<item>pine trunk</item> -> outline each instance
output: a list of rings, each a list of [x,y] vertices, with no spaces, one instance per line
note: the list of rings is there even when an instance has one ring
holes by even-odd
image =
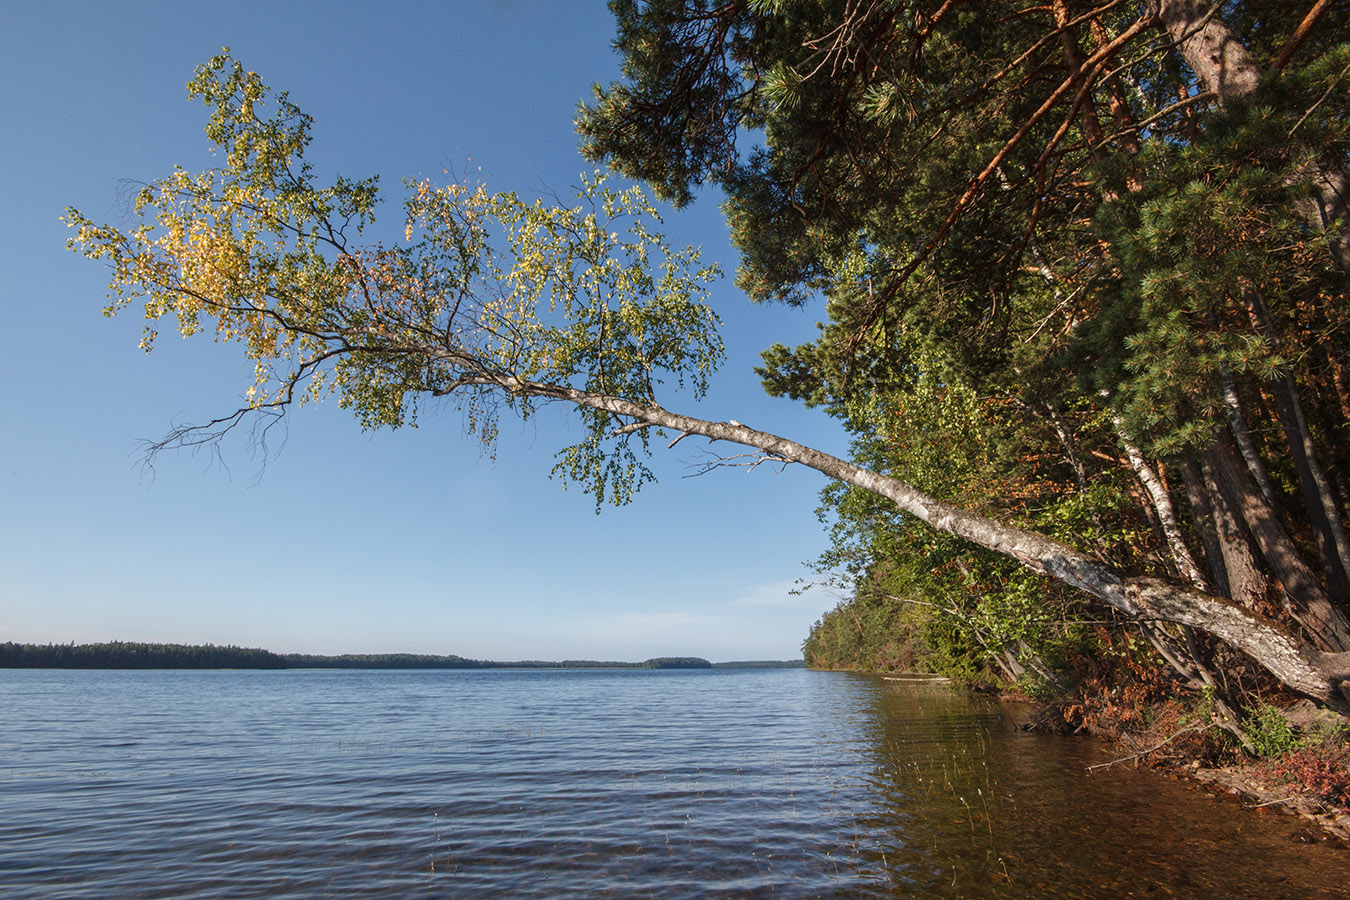
[[[1309,630],[1315,642],[1324,650],[1335,651],[1350,650],[1350,625],[1342,614],[1332,606],[1327,595],[1273,510],[1261,495],[1245,466],[1240,463],[1227,431],[1220,430],[1215,445],[1206,453],[1205,460],[1217,477],[1220,493],[1233,507],[1250,533],[1263,558],[1282,585],[1292,604],[1292,612]]]
[[[1192,522],[1201,544],[1211,576],[1219,594],[1236,599],[1228,578],[1222,542],[1215,521],[1215,513],[1210,498],[1210,492],[1199,467],[1193,460],[1183,460],[1179,465],[1191,509]]]
[[[1228,587],[1227,595],[1246,609],[1260,609],[1265,600],[1268,586],[1266,577],[1261,570],[1256,551],[1237,500],[1226,486],[1227,482],[1222,473],[1227,461],[1216,448],[1211,448],[1201,458],[1200,466],[1203,474],[1202,493],[1210,511]]]

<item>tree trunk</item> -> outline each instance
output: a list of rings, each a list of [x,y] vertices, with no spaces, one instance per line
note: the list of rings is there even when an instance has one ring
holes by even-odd
[[[1117,434],[1133,470],[1149,496],[1157,516],[1159,527],[1165,538],[1176,566],[1183,579],[1195,587],[1203,590],[1209,587],[1184,542],[1169,494],[1145,459],[1139,448],[1125,436],[1117,418],[1116,423]]]
[[[1263,557],[1283,586],[1292,603],[1294,613],[1310,631],[1314,639],[1324,650],[1339,651],[1350,649],[1350,623],[1332,604],[1271,507],[1264,501],[1246,469],[1238,460],[1227,431],[1220,429],[1214,446],[1205,455],[1205,462],[1213,468],[1223,497],[1233,505],[1247,527]]]
[[[1086,470],[1076,451],[1073,434],[1056,410],[1053,403],[1044,403],[1043,407],[1047,415],[1047,419],[1056,435],[1075,476],[1079,489],[1080,496],[1087,498],[1089,489],[1088,479]],[[1094,504],[1088,503],[1087,508],[1094,524],[1103,531],[1107,530]],[[1035,411],[1030,405],[1024,404],[1027,409]]]
[[[1065,0],[1052,0],[1052,9],[1058,32],[1058,39],[1069,69],[1074,77],[1074,88],[1076,93],[1082,91],[1084,75],[1083,70],[1085,59],[1079,48],[1070,25],[1071,18]],[[1079,111],[1079,119],[1089,155],[1095,161],[1100,161],[1105,153],[1103,134],[1092,93],[1088,91],[1084,94]]]
[[[1327,575],[1328,590],[1334,600],[1343,607],[1350,601],[1350,550],[1329,483],[1317,459],[1311,435],[1290,373],[1285,368],[1270,384],[1275,397],[1278,416],[1289,446],[1309,522]]]
[[[1188,688],[1192,690],[1197,690],[1214,685],[1213,677],[1202,666],[1199,659],[1177,641],[1161,627],[1150,626],[1147,622],[1141,620],[1138,624],[1142,633],[1162,659],[1171,666],[1174,671],[1184,679]],[[1194,662],[1187,662],[1188,657]]]
[[[1288,366],[1281,364],[1269,384],[1276,401],[1277,416],[1285,433],[1299,481],[1307,515],[1325,567],[1328,589],[1333,599],[1342,606],[1350,602],[1350,546],[1326,477],[1318,459],[1293,375]],[[1280,341],[1264,299],[1258,291],[1251,289],[1243,293],[1253,327],[1279,347]]]
[[[1209,508],[1217,535],[1230,598],[1246,609],[1259,610],[1264,607],[1269,585],[1256,554],[1265,559],[1282,585],[1288,614],[1303,627],[1322,651],[1347,650],[1349,632],[1341,615],[1333,608],[1271,509],[1263,501],[1234,454],[1225,433],[1221,432],[1219,441],[1203,455],[1201,463]]]
[[[731,421],[715,422],[671,412],[657,405],[636,402],[556,384],[524,381],[512,376],[469,376],[459,383],[496,387],[514,396],[564,401],[633,421],[619,430],[627,434],[638,428],[655,427],[756,448],[770,460],[803,464],[828,476],[889,499],[901,509],[938,530],[960,537],[1013,559],[1029,569],[1078,588],[1136,619],[1172,622],[1200,629],[1250,656],[1291,689],[1318,700],[1350,717],[1350,701],[1340,692],[1340,683],[1350,678],[1350,654],[1326,654],[1300,640],[1279,623],[1241,607],[1225,598],[1150,578],[1128,577],[1085,553],[1036,532],[1003,523],[927,496],[908,484],[790,440]]]
[[[1211,513],[1228,586],[1228,596],[1245,608],[1259,609],[1265,599],[1268,587],[1266,578],[1262,571],[1238,502],[1222,474],[1226,461],[1216,448],[1211,448],[1200,458],[1204,492]]]
[[[1213,506],[1210,500],[1210,493],[1198,466],[1193,460],[1183,460],[1179,465],[1191,508],[1192,520],[1203,549],[1213,580],[1219,594],[1236,599],[1230,585],[1223,550],[1223,545],[1216,526]]]
[[[1088,480],[1086,470],[1076,451],[1074,438],[1072,433],[1051,403],[1045,403],[1046,417],[1057,437],[1068,461],[1074,473],[1079,489],[1080,495],[1086,496],[1088,491]]]
[[[1191,69],[1210,91],[1214,91],[1221,99],[1245,95],[1255,90],[1259,84],[1261,72],[1252,61],[1245,47],[1214,12],[1213,3],[1193,0],[1155,0],[1154,9],[1168,34]]]
[[[1334,386],[1340,411],[1344,420],[1350,421],[1350,381],[1347,377],[1346,370],[1334,348],[1329,345],[1325,348],[1328,364],[1332,373],[1332,382]]]
[[[1276,494],[1272,483],[1253,441],[1242,410],[1241,402],[1236,385],[1231,375],[1225,370],[1223,377],[1223,388],[1227,417],[1242,456],[1265,498],[1272,506],[1276,506]]]
[[[1113,71],[1102,80],[1106,88],[1109,107],[1115,128],[1120,134],[1120,146],[1128,153],[1132,155],[1140,151],[1141,145],[1135,126],[1135,120],[1129,105],[1119,72]],[[1099,18],[1095,17],[1089,23],[1090,31],[1098,49],[1110,44],[1110,38]],[[1141,185],[1135,180],[1136,176],[1130,175],[1129,190],[1137,190]]]
[[[1350,218],[1350,179],[1344,173],[1320,171],[1302,172],[1311,182],[1316,195],[1299,204],[1299,212],[1308,220],[1314,223],[1323,231]],[[1332,243],[1332,253],[1341,271],[1350,275],[1350,234],[1344,233]]]

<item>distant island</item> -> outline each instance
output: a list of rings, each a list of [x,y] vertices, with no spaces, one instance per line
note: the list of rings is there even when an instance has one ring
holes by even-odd
[[[661,657],[638,662],[579,660],[548,661],[532,660],[508,662],[469,659],[455,655],[443,656],[405,653],[325,655],[303,654],[281,654],[263,649],[232,646],[163,644],[115,641],[89,644],[41,644],[0,643],[0,668],[135,669],[489,669],[515,668],[562,669],[697,669],[720,668],[805,668],[802,660],[772,661],[747,661],[714,663],[698,657]]]

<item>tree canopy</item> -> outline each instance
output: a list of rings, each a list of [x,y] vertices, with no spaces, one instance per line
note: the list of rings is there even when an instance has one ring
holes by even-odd
[[[1350,271],[1347,11],[1324,2],[1056,2],[1034,6],[1006,3],[615,0],[624,78],[597,89],[578,118],[585,151],[682,205],[707,184],[719,188],[741,261],[737,282],[753,300],[804,304],[823,294],[827,316],[814,343],[768,349],[761,372],[768,391],[825,406],[856,432],[855,458],[944,498],[1057,537],[1127,571],[1175,579],[1282,619],[1327,653],[1349,649],[1350,547],[1344,537],[1347,490],[1346,274]],[[856,604],[840,615],[859,636],[865,614],[895,620],[890,596],[948,611],[968,646],[989,632],[986,607],[1025,608],[1023,575],[1000,574],[852,489],[832,488],[824,497],[837,545],[821,562],[857,584]],[[1176,631],[1152,637],[1196,684],[1232,660]],[[1024,633],[974,655],[1016,663]],[[1072,620],[1042,583],[1040,615]],[[861,641],[887,646],[889,624]]]
[[[1004,3],[623,2],[614,2],[626,78],[597,92],[578,120],[585,150],[678,203],[690,202],[699,184],[718,184],[742,263],[737,281],[752,299],[801,303],[823,291],[830,316],[814,344],[768,351],[764,372],[769,390],[815,401],[855,402],[886,391],[916,365],[945,365],[978,389],[1105,401],[1140,446],[1166,458],[1207,447],[1224,418],[1224,378],[1266,381],[1285,360],[1300,359],[1322,383],[1342,366],[1345,241],[1343,183],[1347,152],[1345,12],[1317,4],[1303,24],[1304,3],[1227,3],[1206,12],[1195,3],[1056,3],[1026,8]],[[1197,29],[1215,36],[1234,56],[1218,68],[1189,34]],[[1251,291],[1261,292],[1269,321],[1252,324]]]
[[[211,110],[206,133],[223,155],[226,165],[194,175],[182,169],[139,190],[133,206],[142,223],[131,230],[98,224],[71,210],[72,245],[112,267],[111,315],[140,300],[148,320],[140,346],[149,351],[166,320],[185,338],[211,327],[217,340],[237,343],[256,366],[247,407],[212,423],[172,433],[164,447],[213,439],[249,414],[276,415],[292,404],[332,395],[367,428],[396,427],[415,421],[420,401],[449,396],[464,410],[469,430],[491,445],[502,406],[528,418],[539,399],[524,382],[548,382],[624,399],[650,401],[666,379],[701,395],[723,354],[715,315],[706,302],[706,284],[718,273],[693,248],[671,249],[656,231],[659,216],[638,187],[611,188],[600,173],[584,183],[573,206],[523,201],[515,194],[460,180],[408,182],[404,244],[365,243],[361,233],[374,220],[379,179],[318,181],[303,155],[310,142],[311,118],[228,55],[200,67],[188,90]],[[560,453],[559,474],[582,481],[601,501],[625,502],[650,474],[623,440],[607,447],[614,413],[586,407],[584,440]]]

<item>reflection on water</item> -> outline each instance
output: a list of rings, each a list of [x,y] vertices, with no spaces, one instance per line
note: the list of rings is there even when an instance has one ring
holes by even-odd
[[[766,897],[805,898],[1046,897],[1331,898],[1350,882],[1350,855],[1334,846],[1297,844],[1293,819],[1256,815],[1149,773],[1120,768],[1087,774],[1104,751],[1089,742],[1023,734],[1008,725],[997,703],[946,687],[804,671],[495,671],[483,672],[0,672],[0,897],[92,897],[454,897]]]
[[[1123,766],[1089,773],[1087,767],[1106,758],[1107,749],[1091,742],[1022,733],[1006,724],[996,701],[972,697],[940,687],[886,682],[879,690],[872,748],[878,806],[863,828],[878,839],[866,855],[891,866],[897,896],[942,897],[1034,897],[1343,898],[1350,895],[1350,854],[1337,846],[1301,844],[1298,835],[1306,833],[1297,820],[1243,810],[1235,800],[1211,797],[1186,784]]]

